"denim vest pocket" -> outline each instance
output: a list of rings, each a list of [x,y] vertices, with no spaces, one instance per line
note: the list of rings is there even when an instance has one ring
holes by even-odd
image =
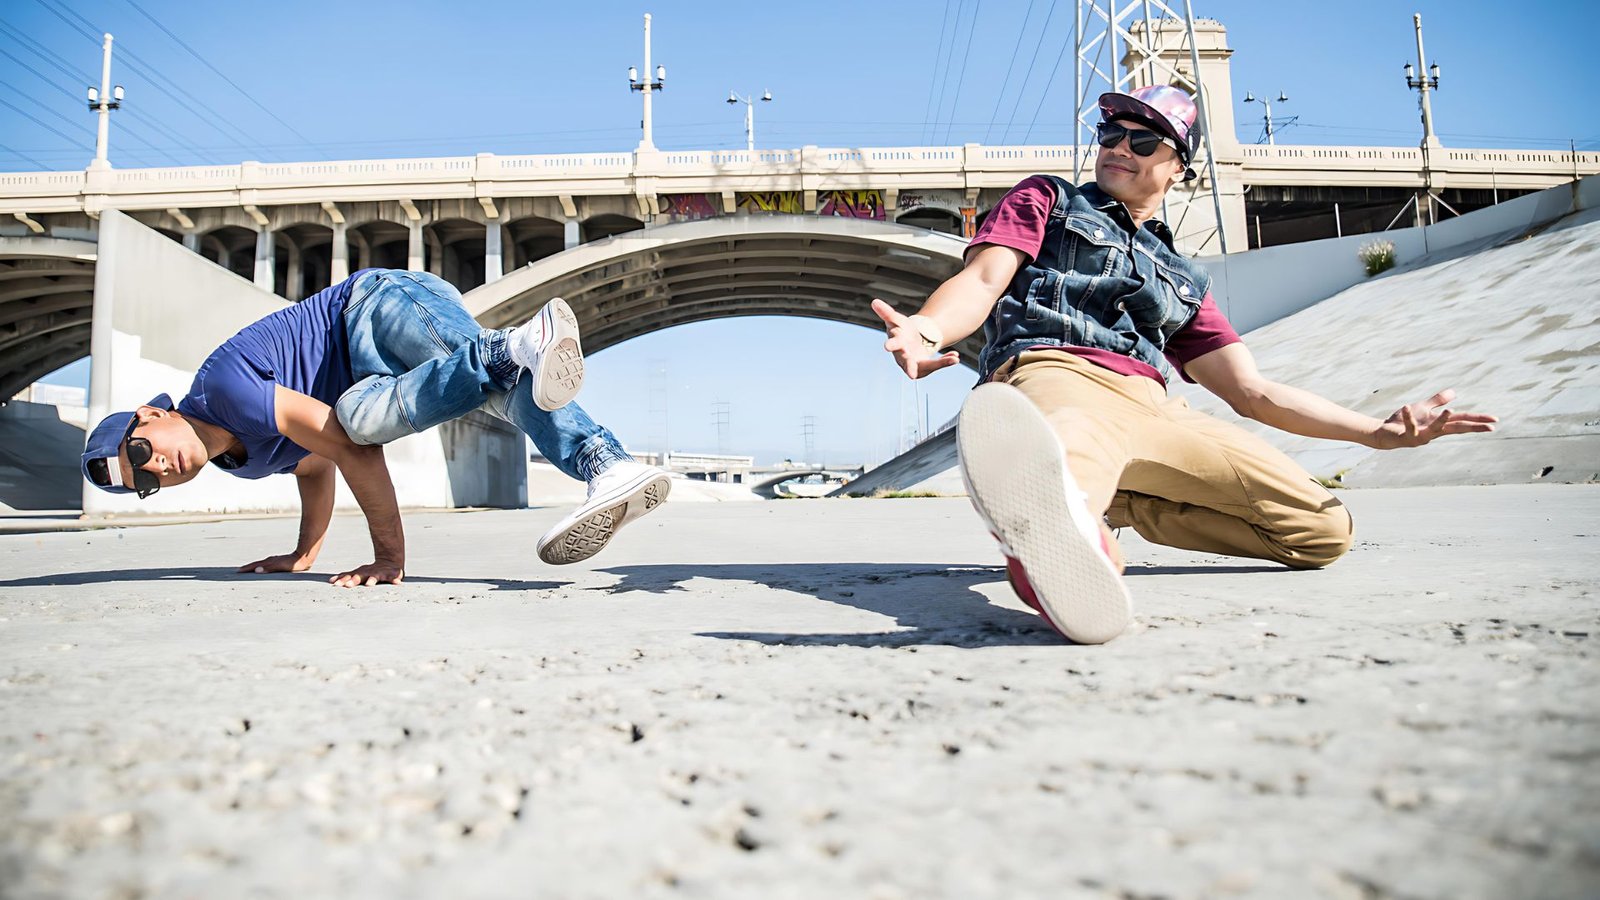
[[[1163,314],[1158,326],[1164,327],[1170,325],[1176,327],[1188,323],[1203,301],[1203,289],[1187,274],[1179,270],[1169,268],[1158,263],[1155,267],[1163,295]]]
[[[1126,238],[1121,229],[1104,217],[1091,214],[1074,212],[1067,215],[1064,221],[1069,248],[1066,269],[1089,275],[1111,276],[1116,273],[1127,252]]]

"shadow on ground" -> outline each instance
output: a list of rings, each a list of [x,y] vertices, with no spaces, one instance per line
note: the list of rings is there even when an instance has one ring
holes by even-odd
[[[600,590],[613,594],[640,592],[661,595],[692,591],[686,583],[699,579],[763,585],[776,590],[795,592],[893,618],[902,631],[851,633],[700,632],[700,636],[787,646],[794,645],[885,647],[936,645],[973,648],[997,646],[1054,645],[1064,640],[1037,615],[996,605],[976,588],[1000,582],[1004,592],[1005,568],[997,566],[958,567],[916,563],[890,564],[773,564],[621,566],[599,570],[621,577],[620,583]],[[1243,574],[1289,572],[1280,566],[1139,566],[1128,569],[1128,576],[1191,574]]]
[[[254,582],[326,582],[335,572],[276,573],[266,574],[240,573],[229,567],[164,567],[160,568],[138,568],[54,574],[0,581],[0,588],[68,586],[165,581]],[[438,584],[475,584],[491,585],[494,590],[550,590],[566,586],[570,582],[530,581],[484,578],[454,578],[406,575],[403,583]]]

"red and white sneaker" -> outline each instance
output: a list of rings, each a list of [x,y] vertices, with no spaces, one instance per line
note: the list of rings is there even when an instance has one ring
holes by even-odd
[[[533,401],[542,410],[553,411],[561,408],[573,399],[580,390],[584,374],[584,368],[577,319],[569,305],[560,298],[553,298],[527,323],[509,331],[508,348],[513,361],[531,374]]]
[[[971,501],[1001,545],[1008,562],[1008,575],[1019,596],[1071,641],[1087,644],[1107,642],[1122,633],[1131,621],[1132,602],[1095,517],[1067,467],[1062,447],[1048,421],[1024,394],[1007,384],[985,384],[975,388],[963,405],[956,435],[962,475]]]

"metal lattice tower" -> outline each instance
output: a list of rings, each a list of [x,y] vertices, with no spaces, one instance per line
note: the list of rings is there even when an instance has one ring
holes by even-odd
[[[717,400],[712,402],[712,419],[717,435],[717,455],[727,455],[727,440],[731,422],[731,401]]]
[[[1093,130],[1100,117],[1097,100],[1100,94],[1111,91],[1127,92],[1151,84],[1173,84],[1195,94],[1203,140],[1193,164],[1208,182],[1218,227],[1217,234],[1222,252],[1227,253],[1210,123],[1211,100],[1201,83],[1191,0],[1182,0],[1181,10],[1164,0],[1077,0],[1072,38],[1075,61],[1073,77],[1074,117],[1074,183],[1082,183],[1087,151],[1094,148]],[[1183,71],[1171,61],[1187,56],[1190,68]]]
[[[802,433],[804,445],[804,457],[802,461],[806,464],[813,464],[815,457],[815,440],[816,416],[802,416]]]

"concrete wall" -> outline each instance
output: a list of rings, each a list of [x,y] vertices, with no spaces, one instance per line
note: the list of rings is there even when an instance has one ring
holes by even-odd
[[[195,372],[210,352],[244,326],[287,305],[281,298],[217,266],[121,213],[107,211],[101,218],[95,288],[89,411],[91,427],[111,411],[132,409],[163,392],[180,399],[186,392]],[[446,431],[435,429],[388,445],[387,463],[402,507],[443,507],[467,505],[519,506],[525,497],[523,436],[485,415]],[[110,495],[83,483],[83,511],[90,516],[291,510],[300,506],[294,478],[278,475],[258,480],[239,479],[209,465],[193,482],[140,501],[131,495]],[[343,509],[357,508],[353,497],[341,480],[337,503]]]
[[[1422,228],[1412,227],[1385,232],[1271,247],[1225,256],[1202,257],[1197,260],[1214,275],[1213,297],[1241,334],[1294,314],[1365,280],[1367,276],[1357,253],[1362,245],[1378,239],[1395,243],[1398,267],[1441,261],[1491,247],[1515,233],[1524,232],[1561,217],[1579,203],[1600,203],[1600,178],[1580,181],[1576,191],[1572,185],[1558,186]]]

